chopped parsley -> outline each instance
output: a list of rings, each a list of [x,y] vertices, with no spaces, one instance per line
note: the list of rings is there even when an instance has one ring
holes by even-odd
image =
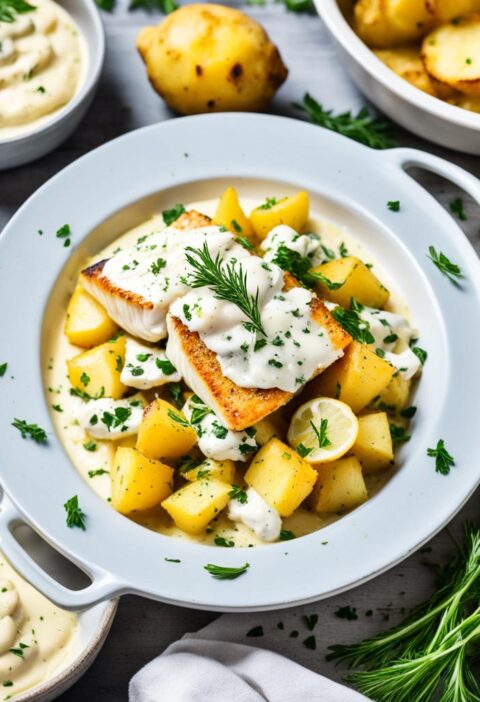
[[[171,362],[167,359],[163,360],[158,358],[155,361],[157,368],[161,370],[164,375],[169,376],[176,373],[176,369]]]
[[[167,413],[170,418],[177,423],[186,428],[190,427],[190,424],[183,418],[171,410],[169,409]]]
[[[363,305],[359,303],[352,297],[351,302],[350,309],[347,310],[339,306],[332,310],[332,316],[353,338],[361,343],[368,344],[374,343],[375,339],[370,330],[370,326],[368,322],[360,317],[360,313],[363,309]]]
[[[181,560],[179,559],[169,558],[165,557],[164,559],[166,562],[178,564],[179,563],[181,563]]]
[[[131,408],[127,407],[116,407],[113,413],[106,411],[102,413],[101,420],[102,422],[107,428],[109,432],[113,428],[117,428],[125,424],[131,416],[132,412]]]
[[[71,241],[70,236],[71,238],[71,228],[69,224],[65,224],[57,230],[56,235],[56,237],[63,240],[64,242],[64,246],[67,247],[70,245]]]
[[[214,540],[215,545],[219,546],[220,547],[233,547],[236,545],[235,544],[233,540],[228,540],[223,537],[219,536],[216,536]]]
[[[152,263],[150,268],[151,272],[155,275],[158,275],[163,268],[165,268],[166,264],[166,260],[161,258],[159,258],[154,262]]]
[[[252,242],[246,237],[242,236],[237,236],[234,240],[246,249],[252,252],[254,251],[254,246]]]
[[[88,476],[90,479],[99,476],[107,474],[109,474],[109,471],[105,469],[101,468],[98,469],[88,470]]]
[[[296,448],[297,453],[303,458],[313,451],[313,448],[307,448],[303,443],[299,443],[297,447]]]
[[[219,423],[218,421],[214,420],[211,426],[211,430],[214,436],[219,439],[221,440],[225,439],[228,433],[228,429]]]
[[[246,490],[238,485],[232,484],[230,492],[228,493],[230,498],[238,500],[242,504],[248,503],[248,496]]]
[[[51,407],[56,411],[60,413],[63,412],[63,409],[60,404],[52,404]]]
[[[417,409],[418,408],[414,406],[410,406],[401,410],[400,414],[402,417],[410,419],[411,418],[416,414]]]
[[[290,540],[295,538],[295,536],[294,532],[290,531],[291,530],[281,529],[279,537],[280,541],[285,541]]]
[[[163,218],[166,225],[169,226],[179,218],[185,211],[185,207],[181,204],[176,204],[173,208],[164,210],[162,213]]]
[[[92,452],[96,451],[97,447],[97,445],[94,441],[90,441],[88,442],[83,444],[83,448],[88,451],[91,452]]]
[[[86,529],[85,523],[86,515],[81,509],[79,505],[78,497],[79,496],[75,495],[67,501],[64,505],[65,510],[67,514],[66,523],[69,528],[79,528],[85,531]]]
[[[237,567],[227,567],[221,566],[214,564],[208,564],[203,567],[210,575],[216,579],[223,580],[228,580],[235,579],[244,574],[250,566],[247,562],[243,566]]]
[[[398,200],[396,201],[388,201],[387,204],[387,208],[391,211],[396,212],[400,211],[400,201]]]
[[[8,365],[8,363],[6,362],[1,364],[0,365],[0,377],[2,377],[5,375]]]
[[[168,385],[168,390],[171,398],[176,407],[180,409],[183,405],[183,389],[181,383],[172,383]]]
[[[453,284],[457,286],[459,285],[458,280],[463,279],[464,275],[460,267],[456,264],[450,261],[450,259],[442,252],[437,252],[434,246],[429,246],[429,252],[428,257],[445,277]]]
[[[278,200],[274,197],[266,197],[266,198],[265,202],[258,206],[257,209],[266,210],[270,209],[279,203],[280,201]]]
[[[90,382],[90,377],[87,373],[83,372],[82,373],[80,377],[80,381],[86,388]]]
[[[422,365],[424,365],[424,364],[427,359],[427,355],[428,357],[427,351],[417,346],[413,346],[411,349],[414,354],[418,357]]]
[[[23,658],[24,656],[24,649],[31,647],[23,642],[19,642],[19,644],[17,648],[12,648],[8,649],[9,652],[19,657]]]
[[[26,13],[35,10],[35,7],[24,0],[1,0],[0,5],[0,22],[12,23],[16,18],[16,14]]]
[[[451,212],[457,216],[460,221],[466,221],[467,217],[464,210],[464,203],[462,198],[458,197],[450,202],[450,208]]]
[[[427,456],[435,458],[435,471],[443,475],[449,475],[451,467],[455,466],[455,461],[452,455],[447,450],[445,447],[444,440],[440,438],[435,449],[429,448],[427,450]]]
[[[15,428],[19,430],[23,439],[30,437],[34,441],[39,444],[47,444],[47,436],[46,431],[34,423],[28,423],[24,420],[19,419],[15,418],[12,424]]]
[[[406,442],[410,440],[411,436],[407,434],[405,428],[394,424],[390,424],[390,432],[393,444],[396,445]]]

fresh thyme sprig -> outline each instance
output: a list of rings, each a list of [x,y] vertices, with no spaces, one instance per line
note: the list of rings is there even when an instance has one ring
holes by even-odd
[[[331,646],[331,653],[327,658],[348,663],[355,668],[362,666],[367,669],[354,672],[349,679],[359,691],[378,702],[429,702],[434,699],[440,702],[480,702],[480,687],[471,670],[471,662],[475,654],[474,643],[480,641],[480,531],[468,524],[465,531],[465,547],[458,550],[456,557],[440,573],[440,586],[428,601],[416,608],[402,624],[372,639],[368,639],[356,644]]]
[[[224,265],[219,253],[213,261],[206,241],[200,249],[186,247],[186,260],[194,271],[189,278],[190,286],[194,288],[209,287],[214,293],[216,298],[233,303],[241,310],[250,321],[253,330],[266,336],[262,325],[258,299],[259,294],[258,289],[255,296],[249,294],[247,287],[247,277],[243,270],[241,264],[237,263],[237,267],[228,262]]]
[[[311,95],[305,93],[302,104],[294,104],[295,107],[307,113],[311,120],[317,125],[331,130],[375,149],[385,149],[394,146],[396,142],[391,138],[392,124],[386,120],[378,118],[370,114],[367,108],[363,108],[354,116],[350,111],[334,115],[332,110],[325,110]]]
[[[429,246],[429,252],[428,256],[441,273],[446,276],[453,285],[457,286],[459,285],[458,280],[463,279],[464,275],[460,267],[454,263],[442,252],[437,252],[434,246]]]
[[[16,19],[16,15],[31,12],[37,8],[24,0],[0,0],[0,22],[12,23]]]

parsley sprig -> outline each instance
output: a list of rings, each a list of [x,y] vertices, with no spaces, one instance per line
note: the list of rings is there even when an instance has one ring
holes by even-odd
[[[0,22],[12,23],[16,19],[16,15],[31,12],[37,8],[24,0],[0,0]]]
[[[244,574],[250,566],[247,562],[243,566],[237,567],[226,567],[214,564],[208,564],[204,566],[204,569],[212,575],[215,579],[224,580],[230,580],[235,579]]]
[[[444,439],[438,440],[436,448],[427,448],[427,456],[435,458],[435,471],[443,475],[449,475],[451,467],[455,466],[455,460],[447,450],[445,447]]]
[[[34,423],[29,423],[24,420],[19,419],[15,418],[12,424],[15,428],[19,430],[23,439],[28,437],[37,443],[42,444],[47,444],[47,436],[46,431]]]
[[[233,303],[241,310],[250,321],[253,330],[266,336],[262,325],[258,298],[259,294],[258,289],[255,296],[249,294],[247,287],[247,277],[238,261],[236,268],[232,262],[224,264],[219,253],[213,260],[206,241],[200,249],[186,247],[186,260],[194,272],[189,276],[189,284],[194,288],[209,287],[214,293],[216,298]]]
[[[350,335],[354,339],[365,344],[369,344],[374,343],[375,339],[370,330],[370,326],[368,322],[361,318],[360,314],[364,307],[357,301],[351,297],[350,309],[345,309],[339,306],[332,310],[332,316]]]
[[[85,521],[86,517],[85,513],[81,510],[78,499],[77,494],[71,498],[64,504],[64,508],[67,514],[66,519],[66,523],[69,528],[77,527],[85,531],[86,529]]]
[[[284,270],[290,273],[301,283],[306,287],[313,288],[317,282],[321,282],[326,286],[328,290],[338,290],[344,283],[333,282],[320,272],[313,271],[311,260],[307,257],[281,243],[278,248],[272,261],[274,263]]]
[[[335,115],[332,110],[325,110],[311,95],[305,93],[302,104],[293,104],[299,109],[307,113],[311,120],[317,125],[331,130],[375,149],[385,149],[396,145],[391,137],[392,125],[386,120],[371,115],[366,107],[362,108],[355,116],[350,111]]]
[[[457,286],[459,285],[458,280],[463,279],[464,275],[460,267],[454,263],[442,252],[437,252],[434,246],[429,246],[429,252],[428,257],[438,269],[453,285]]]
[[[229,493],[229,497],[238,501],[242,504],[248,503],[248,496],[246,490],[238,485],[232,484],[231,489]]]

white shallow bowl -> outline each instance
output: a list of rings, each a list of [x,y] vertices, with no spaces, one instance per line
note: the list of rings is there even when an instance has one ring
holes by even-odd
[[[15,702],[49,702],[63,693],[77,681],[86,671],[94,661],[101,649],[109,633],[117,608],[117,600],[101,602],[90,608],[78,613],[78,644],[77,651],[73,659],[67,660],[64,666],[58,669],[53,676],[40,684],[15,696]],[[17,537],[24,547],[53,574],[69,583],[73,587],[79,587],[80,581],[78,575],[68,564],[51,549],[32,531],[22,526],[16,533]],[[3,510],[8,499],[4,497],[0,506]]]
[[[43,121],[40,126],[33,131],[6,139],[0,138],[0,171],[29,163],[43,156],[58,147],[76,128],[84,116],[94,97],[104,62],[105,42],[103,26],[97,9],[93,0],[54,0],[72,15],[85,40],[87,66],[82,85],[74,97],[65,107],[54,113],[50,119]]]
[[[242,611],[279,608],[319,599],[362,583],[403,559],[437,532],[462,506],[479,482],[480,472],[473,458],[478,451],[480,378],[475,350],[480,347],[480,265],[474,251],[451,216],[403,170],[413,164],[439,173],[465,187],[480,203],[480,184],[476,178],[443,160],[417,150],[401,149],[378,152],[308,123],[265,115],[218,114],[178,119],[132,132],[84,156],[40,188],[15,215],[0,238],[0,360],[9,362],[9,371],[1,382],[2,480],[13,503],[0,514],[0,544],[11,561],[41,590],[64,607],[82,607],[128,591],[171,603],[221,611]],[[311,193],[313,210],[347,225],[384,270],[387,283],[403,293],[421,334],[421,344],[430,354],[414,401],[419,409],[413,421],[411,440],[399,451],[400,469],[381,492],[359,508],[320,531],[295,540],[249,549],[212,547],[174,539],[152,532],[124,518],[98,497],[70,463],[53,429],[41,372],[48,364],[43,345],[75,285],[75,273],[81,263],[132,226],[172,203],[217,197],[228,182],[237,186],[242,196],[284,195],[303,188]],[[10,534],[17,521],[26,520],[53,545],[88,573],[93,583],[78,592],[59,585],[35,565]],[[461,287],[455,287],[432,265],[426,254],[431,243],[455,261],[466,274]],[[457,464],[449,476],[439,475],[425,451],[443,437]],[[40,424],[50,435],[46,447],[24,439],[10,424],[15,417]],[[87,516],[87,531],[66,528],[63,503],[75,494]],[[248,572],[232,582],[214,580],[203,567],[208,563],[238,567],[248,561]],[[63,247],[54,232],[67,221],[71,225],[73,249]],[[385,204],[391,199],[401,200],[400,212],[391,212]]]
[[[446,147],[471,154],[480,154],[480,115],[449,104],[418,89],[397,75],[377,58],[374,54],[355,33],[346,19],[346,14],[352,9],[352,0],[314,0],[317,11],[323,20],[333,39],[343,62],[352,78],[359,88],[376,106],[393,120],[414,133],[428,140]]]

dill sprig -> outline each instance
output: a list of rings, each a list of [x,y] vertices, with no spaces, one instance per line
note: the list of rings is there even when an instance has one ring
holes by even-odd
[[[350,111],[335,115],[332,110],[325,110],[311,95],[305,93],[302,104],[294,104],[295,107],[307,113],[312,122],[317,125],[328,129],[375,149],[386,149],[396,145],[391,137],[392,125],[389,121],[371,115],[366,107],[362,108],[355,116]]]
[[[356,644],[331,646],[329,659],[345,662],[356,668],[361,666],[365,668],[350,675],[349,679],[359,691],[378,702],[429,702],[434,699],[440,702],[480,702],[480,687],[471,670],[471,662],[475,652],[472,644],[480,641],[480,531],[468,524],[465,530],[465,546],[459,549],[456,556],[448,566],[440,572],[440,586],[428,601],[416,608],[404,622],[389,631]]]
[[[0,22],[12,23],[16,19],[16,15],[31,12],[37,8],[24,0],[0,0]]]
[[[189,279],[190,286],[194,288],[207,287],[213,291],[217,299],[233,303],[241,310],[250,321],[253,330],[266,336],[262,325],[258,299],[259,295],[258,287],[255,296],[250,295],[247,288],[247,276],[239,262],[235,268],[232,262],[228,262],[224,265],[219,253],[213,261],[206,241],[200,249],[186,247],[186,258],[193,271]]]

